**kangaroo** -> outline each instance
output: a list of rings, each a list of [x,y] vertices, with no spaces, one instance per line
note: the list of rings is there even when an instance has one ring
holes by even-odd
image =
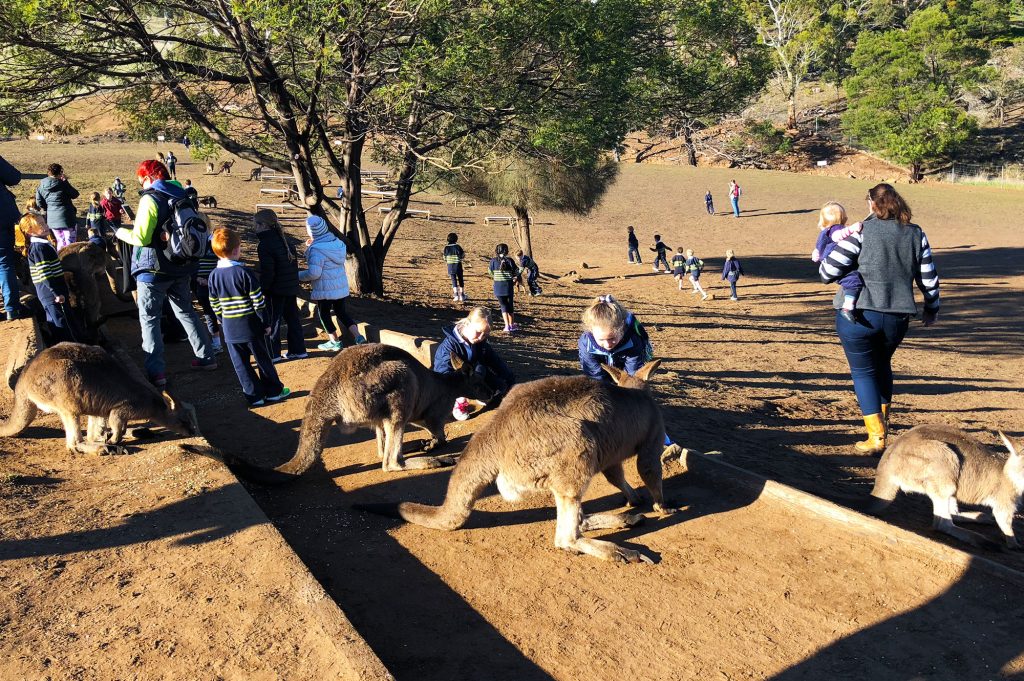
[[[98,246],[88,241],[71,243],[59,251],[59,258],[66,275],[70,275],[69,288],[75,295],[75,306],[83,311],[88,327],[94,331],[102,321],[100,291],[96,282],[96,275],[105,275],[116,296],[123,300],[132,300],[131,296],[118,291],[118,280],[115,263],[108,253]]]
[[[215,196],[210,195],[199,198],[199,202],[201,206],[212,208],[217,208],[218,206],[217,200]]]
[[[100,347],[66,342],[53,346],[39,353],[22,372],[15,387],[15,399],[10,417],[0,424],[0,437],[16,437],[30,425],[38,409],[48,413],[57,412],[65,428],[67,448],[72,452],[88,454],[122,453],[121,443],[129,420],[149,420],[181,435],[192,436],[198,432],[194,411],[190,405],[176,402],[167,392],[160,393],[148,383],[140,380]],[[81,416],[88,416],[88,438],[83,442],[81,436]],[[104,426],[112,431],[103,438]]]
[[[249,177],[247,181],[260,181],[263,169],[262,166],[256,166],[251,169]]]
[[[653,562],[642,554],[607,541],[583,538],[582,531],[629,527],[643,518],[635,514],[582,514],[580,503],[593,477],[599,472],[623,492],[630,506],[641,505],[640,495],[625,480],[622,462],[636,454],[637,469],[654,502],[654,509],[664,515],[673,513],[663,498],[661,458],[665,433],[661,412],[653,395],[647,389],[647,380],[660,364],[660,360],[646,364],[633,376],[607,364],[601,367],[610,374],[616,386],[584,377],[549,377],[513,387],[490,421],[474,434],[452,472],[444,502],[439,507],[407,502],[397,505],[356,505],[357,509],[397,516],[407,521],[437,529],[456,530],[466,522],[475,502],[495,480],[501,496],[512,502],[528,491],[548,491],[554,495],[557,512],[555,547],[623,563]]]
[[[476,400],[489,401],[495,392],[474,372],[457,357],[451,359],[457,374],[449,375],[434,373],[403,349],[381,344],[364,344],[351,347],[338,354],[318,380],[311,393],[303,419],[297,451],[291,460],[273,469],[262,469],[232,458],[227,462],[244,476],[268,483],[286,482],[306,472],[320,459],[330,424],[336,421],[342,432],[349,433],[360,427],[372,427],[376,432],[377,452],[385,472],[451,465],[447,457],[418,458],[407,462],[402,457],[402,445],[406,424],[413,423],[424,426],[432,436],[423,451],[429,451],[447,442],[443,425],[453,419],[452,411],[456,398],[463,396]]]
[[[977,547],[994,548],[996,544],[982,535],[956,526],[952,520],[967,522],[995,522],[1003,533],[1007,546],[1013,549],[1020,548],[1012,529],[1013,517],[1024,493],[1024,455],[1001,431],[999,435],[1010,456],[989,448],[962,430],[944,425],[921,425],[913,428],[902,435],[885,450],[878,465],[869,513],[877,514],[889,506],[899,491],[927,494],[933,504],[933,528]],[[991,514],[958,511],[958,502],[990,507]]]
[[[219,168],[217,174],[223,173],[229,175],[231,174],[231,169],[235,162],[234,160],[220,162]]]
[[[213,162],[207,162],[206,165],[206,174],[214,174],[215,172],[215,166]]]

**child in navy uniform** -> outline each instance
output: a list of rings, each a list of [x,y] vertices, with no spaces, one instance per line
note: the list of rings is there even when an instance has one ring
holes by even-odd
[[[664,264],[666,273],[671,273],[665,253],[670,249],[665,243],[661,241],[661,236],[658,234],[654,234],[655,244],[650,250],[656,253],[656,258],[653,265],[653,270],[656,272],[660,272],[659,263]]]
[[[99,192],[93,192],[91,197],[86,216],[86,224],[87,232],[90,234],[94,232],[101,238],[106,236],[106,227],[103,208],[101,204],[102,198]]]
[[[228,353],[246,398],[251,406],[263,406],[267,401],[276,402],[288,397],[290,390],[282,385],[271,359],[265,338],[272,331],[270,316],[261,288],[255,276],[240,263],[241,240],[237,232],[222,227],[214,232],[211,244],[214,251],[219,258],[216,269],[209,275],[208,282],[211,304],[221,322]],[[259,377],[250,364],[250,355],[255,359],[259,372]]]
[[[707,190],[705,197],[706,210],[709,215],[714,215],[713,197],[710,191],[711,190]]]
[[[22,218],[18,227],[26,237],[27,257],[30,272],[38,300],[44,310],[50,332],[55,342],[68,341],[83,342],[84,335],[77,316],[68,303],[68,291],[63,269],[55,248],[48,239],[50,230],[42,216],[29,213]]]
[[[704,290],[700,284],[699,279],[704,267],[704,262],[700,259],[696,257],[692,249],[686,249],[686,259],[684,267],[693,286],[693,292],[698,293],[702,296],[702,300],[707,300],[709,296]]]
[[[525,255],[523,251],[519,250],[517,254],[520,270],[526,273],[526,280],[531,296],[538,296],[542,294],[542,290],[537,281],[539,274],[539,267],[533,259],[529,256]]]
[[[730,249],[726,251],[726,258],[722,272],[722,280],[728,280],[731,291],[730,300],[734,301],[738,300],[737,287],[738,280],[744,273],[741,264],[735,256],[734,251]]]
[[[458,235],[455,233],[449,233],[447,237],[447,244],[443,250],[443,256],[447,267],[447,271],[451,281],[454,302],[465,302],[463,261],[465,257],[464,251],[458,244]]]
[[[671,261],[673,275],[678,284],[678,289],[682,291],[685,271],[686,258],[683,256],[684,249],[680,246]]]
[[[520,272],[514,261],[508,256],[509,250],[507,244],[501,243],[496,246],[495,257],[490,260],[489,267],[489,273],[493,281],[493,290],[500,307],[505,326],[504,331],[509,334],[518,331],[518,327],[514,322],[514,297],[513,292],[514,282],[520,277]]]
[[[272,332],[267,339],[271,356],[275,363],[293,359],[303,359],[308,357],[303,332],[303,327],[296,300],[301,291],[298,275],[299,270],[296,250],[285,236],[277,214],[272,209],[264,209],[254,213],[253,226],[258,241],[257,252],[259,261],[261,285],[269,307]],[[288,354],[282,356],[281,321],[287,325]]]
[[[827,259],[838,243],[854,233],[860,232],[863,226],[860,222],[847,226],[847,215],[843,206],[835,202],[827,202],[820,211],[818,224],[820,232],[811,259],[816,263]],[[843,302],[839,312],[847,321],[855,322],[854,312],[859,295],[865,285],[859,272],[853,271],[838,281],[843,291]]]
[[[627,227],[628,233],[628,261],[632,264],[642,264],[639,248],[639,242],[634,232],[634,227],[631,225]]]

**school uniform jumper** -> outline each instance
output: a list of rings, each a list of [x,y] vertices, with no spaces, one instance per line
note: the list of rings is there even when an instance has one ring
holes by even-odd
[[[685,271],[686,258],[682,254],[677,254],[672,257],[671,263],[673,275],[681,278]]]
[[[453,288],[464,286],[464,277],[463,262],[465,255],[464,250],[457,244],[447,244],[443,250],[443,256],[447,267],[447,271]]]
[[[655,244],[650,250],[656,253],[656,258],[653,264],[654,270],[659,270],[659,263],[664,265],[666,272],[670,271],[669,265],[666,257],[666,253],[669,248],[663,241],[659,240]]]
[[[56,341],[66,341],[83,342],[84,336],[76,314],[70,307],[68,300],[69,294],[62,266],[56,251],[47,239],[35,236],[31,236],[28,246],[28,261],[31,276],[39,302],[44,309],[50,330]],[[56,303],[57,296],[63,296],[64,303]]]
[[[247,400],[252,404],[269,397],[275,397],[281,394],[284,388],[273,365],[265,338],[265,328],[270,326],[269,314],[261,288],[256,277],[237,261],[221,259],[208,279],[211,305],[220,319],[228,354]],[[259,372],[258,377],[250,362],[250,356],[255,359]]]
[[[197,269],[192,281],[192,288],[204,314],[207,329],[212,337],[216,335],[220,328],[216,313],[211,303],[208,281],[210,275],[216,269],[219,259],[208,244],[206,254],[199,260]],[[212,240],[212,233],[208,239]]]
[[[500,393],[506,392],[516,381],[516,377],[486,339],[472,345],[462,337],[455,325],[446,325],[442,330],[444,338],[436,350],[432,368],[434,372],[442,374],[454,374],[455,370],[451,363],[451,357],[457,357],[464,363],[468,364],[488,385]]]
[[[514,314],[514,300],[513,291],[514,281],[520,274],[514,261],[509,256],[493,257],[489,264],[489,273],[493,280],[493,290],[502,313]]]
[[[537,296],[542,294],[542,290],[537,281],[539,274],[539,267],[533,259],[529,256],[524,254],[519,260],[520,270],[526,273],[526,280],[531,296]]]
[[[629,313],[625,321],[625,331],[621,340],[613,349],[607,350],[596,343],[591,332],[586,332],[581,335],[578,342],[579,360],[583,373],[592,379],[611,382],[611,377],[600,368],[602,364],[614,366],[625,371],[630,375],[634,375],[642,366],[653,358],[653,350],[646,331],[643,326],[633,314]]]
[[[287,326],[288,355],[301,355],[306,353],[302,322],[296,300],[301,290],[297,260],[297,254],[293,246],[285,241],[284,235],[273,228],[257,233],[258,242],[257,251],[260,269],[261,284],[270,309],[271,333],[268,339],[270,353],[274,357],[280,357],[282,348],[281,324],[282,318]]]
[[[727,280],[729,284],[731,293],[731,298],[735,299],[738,298],[737,291],[737,284],[738,280],[744,273],[740,262],[734,257],[727,259],[723,265],[722,276],[722,280]]]
[[[642,264],[639,248],[639,241],[634,232],[628,232],[628,259],[630,263]]]

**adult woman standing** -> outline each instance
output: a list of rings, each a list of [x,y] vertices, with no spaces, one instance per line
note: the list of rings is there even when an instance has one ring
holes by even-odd
[[[742,194],[742,190],[735,180],[731,180],[728,193],[730,198],[730,202],[734,213],[734,217],[738,218],[740,215],[739,200]]]
[[[878,184],[869,191],[867,198],[871,214],[863,223],[863,229],[840,242],[834,250],[820,265],[819,271],[824,283],[834,282],[857,269],[866,283],[858,301],[855,321],[851,322],[837,313],[836,328],[850,367],[854,388],[867,430],[867,439],[855,445],[859,451],[878,454],[885,449],[888,432],[889,412],[893,391],[892,357],[907,332],[910,318],[917,314],[912,285],[917,284],[924,297],[923,324],[928,326],[935,322],[939,308],[939,283],[928,240],[921,228],[911,222],[911,209],[890,184]],[[842,307],[842,290],[833,302],[837,312]]]
[[[61,165],[54,162],[48,168],[48,176],[41,181],[35,196],[36,202],[46,213],[46,220],[56,239],[58,251],[77,240],[77,212],[72,202],[79,197],[79,193],[68,181]]]

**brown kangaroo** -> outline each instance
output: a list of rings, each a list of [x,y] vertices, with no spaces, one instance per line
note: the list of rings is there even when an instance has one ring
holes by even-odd
[[[880,513],[894,500],[898,491],[923,493],[933,502],[933,528],[977,547],[997,547],[995,543],[980,534],[957,527],[953,521],[972,522],[995,522],[1001,530],[1009,548],[1019,548],[1012,526],[1013,518],[1024,493],[1024,458],[1019,449],[1002,432],[998,433],[1009,455],[991,449],[962,430],[944,425],[921,425],[913,428],[902,435],[886,449],[879,462],[869,513]],[[958,502],[989,507],[992,514],[959,511]]]
[[[403,460],[402,445],[406,424],[413,423],[425,427],[432,436],[423,451],[428,451],[447,442],[443,425],[453,419],[452,410],[456,399],[461,396],[476,400],[489,400],[495,392],[456,356],[451,360],[458,373],[451,375],[438,374],[425,367],[410,354],[402,349],[382,344],[364,344],[351,347],[338,354],[318,380],[309,397],[301,428],[298,448],[292,459],[272,469],[259,468],[232,458],[227,462],[242,475],[264,482],[285,482],[306,472],[320,459],[329,427],[334,421],[345,434],[359,427],[371,427],[376,431],[377,451],[386,472],[451,465],[450,457],[421,457],[408,461]]]
[[[229,175],[231,174],[231,170],[235,162],[233,159],[229,161],[224,161],[220,163],[217,173],[218,174],[224,173]]]
[[[96,282],[96,275],[105,275],[116,296],[122,300],[132,300],[131,295],[118,291],[118,279],[114,260],[105,250],[89,241],[71,243],[59,251],[59,257],[66,276],[70,275],[69,288],[74,295],[76,308],[80,309],[90,330],[95,330],[102,321],[100,290]]]
[[[437,529],[454,530],[464,525],[474,504],[494,480],[503,498],[512,502],[528,491],[548,491],[554,495],[557,512],[555,545],[559,548],[618,562],[653,562],[640,553],[609,542],[582,537],[582,531],[625,527],[637,523],[643,516],[624,514],[598,514],[582,516],[581,501],[593,477],[599,472],[623,492],[629,505],[640,505],[640,495],[625,480],[622,462],[636,454],[637,469],[654,502],[654,509],[664,515],[675,512],[665,504],[662,487],[662,455],[665,431],[660,410],[646,383],[661,361],[647,363],[633,377],[610,365],[601,366],[611,375],[616,385],[581,377],[552,377],[514,386],[488,423],[475,433],[452,472],[444,502],[438,507],[406,502],[397,505],[355,505],[358,509],[398,516],[407,521]]]
[[[12,412],[9,418],[0,424],[0,437],[16,437],[29,426],[39,410],[58,413],[65,428],[67,449],[79,453],[123,453],[123,448],[117,446],[123,438],[128,422],[132,420],[149,420],[183,436],[192,436],[198,432],[194,412],[190,405],[176,402],[167,392],[160,393],[148,383],[138,379],[100,347],[68,342],[56,344],[34,357],[18,378]],[[81,436],[81,416],[88,416],[88,441],[83,442]],[[104,426],[112,431],[103,438]]]

